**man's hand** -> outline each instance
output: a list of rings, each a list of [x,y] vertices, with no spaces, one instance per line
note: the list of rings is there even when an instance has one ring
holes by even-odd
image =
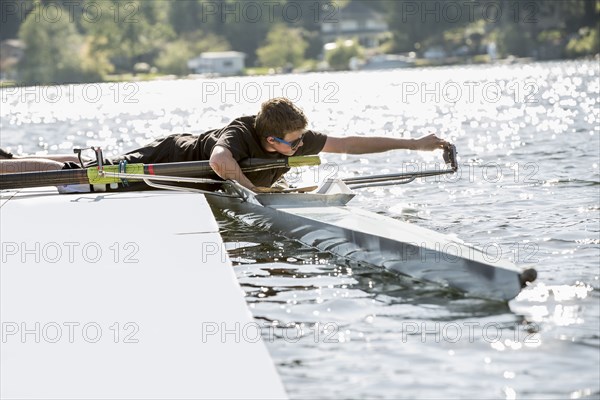
[[[229,149],[217,145],[213,149],[210,159],[210,166],[218,176],[225,180],[235,180],[241,185],[249,189],[254,187],[253,183],[245,176],[236,160],[234,159],[232,154]]]
[[[430,134],[425,136],[415,139],[415,145],[414,150],[425,151],[432,151],[438,149],[445,148],[451,144],[445,140],[438,137],[434,134]]]

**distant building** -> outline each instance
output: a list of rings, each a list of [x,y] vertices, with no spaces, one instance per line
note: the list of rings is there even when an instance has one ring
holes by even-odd
[[[245,54],[241,52],[231,51],[227,51],[225,52],[207,52],[201,53],[199,57],[189,60],[187,64],[189,69],[194,73],[199,74],[215,74],[223,76],[238,75],[242,73],[245,67]]]
[[[447,57],[447,53],[446,52],[442,47],[438,46],[434,46],[434,47],[429,48],[424,51],[423,56],[425,59],[432,60],[441,60]]]
[[[16,67],[23,57],[24,55],[25,46],[22,41],[14,39],[8,39],[0,42],[0,80],[14,80],[18,79],[18,75]]]
[[[330,21],[325,17],[321,24],[321,35],[324,43],[334,42],[340,39],[351,39],[358,38],[359,43],[366,48],[371,48],[379,46],[381,39],[386,36],[390,36],[389,26],[385,20],[385,16],[360,3],[354,2],[350,2],[347,6],[341,9],[332,18],[337,21]]]
[[[374,70],[391,69],[411,67],[414,66],[415,62],[414,58],[409,57],[401,55],[385,54],[380,54],[368,58],[365,62],[358,65],[357,69],[364,70]]]

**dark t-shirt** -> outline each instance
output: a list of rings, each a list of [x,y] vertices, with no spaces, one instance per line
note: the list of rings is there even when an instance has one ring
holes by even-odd
[[[118,164],[118,159],[124,159],[129,162],[154,163],[208,160],[215,146],[221,146],[230,150],[235,160],[240,161],[247,158],[276,159],[283,157],[280,153],[265,151],[261,146],[259,136],[254,128],[255,116],[247,116],[236,119],[223,128],[208,131],[198,136],[187,134],[172,135],[166,138],[158,140],[142,148],[129,152],[124,156],[111,161]],[[303,145],[297,149],[295,156],[318,154],[323,148],[327,139],[325,134],[307,130],[303,140]],[[268,170],[248,173],[246,175],[256,186],[270,186],[290,169],[272,169]]]

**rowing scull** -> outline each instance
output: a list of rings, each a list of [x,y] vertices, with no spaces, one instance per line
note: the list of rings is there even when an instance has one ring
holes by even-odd
[[[352,260],[382,267],[419,280],[433,282],[446,287],[457,289],[472,297],[503,301],[507,301],[515,297],[527,283],[535,279],[536,274],[534,269],[522,270],[509,261],[491,256],[478,249],[450,236],[348,205],[354,194],[342,180],[330,180],[315,193],[272,193],[256,194],[232,182],[226,184],[226,192],[239,194],[239,197],[226,197],[215,195],[207,195],[208,203],[220,210],[228,211],[243,222],[277,232],[310,246],[342,256]]]
[[[31,187],[47,181],[51,184],[88,183],[97,187],[118,185],[127,181],[144,181],[147,185],[162,189],[204,192],[210,204],[222,210],[230,210],[241,219],[281,233],[309,245],[353,260],[383,267],[420,280],[428,281],[460,290],[471,296],[503,301],[513,299],[526,284],[537,277],[534,269],[521,270],[507,260],[497,259],[453,237],[347,205],[354,196],[351,188],[408,183],[417,178],[452,173],[458,169],[454,145],[444,150],[444,158],[450,168],[426,171],[331,180],[312,193],[255,193],[232,181],[226,182],[209,178],[192,178],[191,176],[210,176],[212,172],[208,162],[157,164],[153,165],[135,164],[103,167],[101,152],[97,151],[97,166],[80,170],[6,174],[0,176],[0,188]],[[249,160],[241,166],[249,170],[269,168],[288,168],[292,166],[316,165],[320,162],[318,158],[305,156],[276,160]],[[207,183],[224,187],[222,193],[157,183],[173,181],[180,183]]]

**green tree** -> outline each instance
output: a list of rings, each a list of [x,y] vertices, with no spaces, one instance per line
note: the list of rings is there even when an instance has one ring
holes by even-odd
[[[154,59],[167,42],[175,37],[174,31],[168,22],[170,2],[161,1],[87,0],[90,5],[94,3],[102,11],[97,18],[82,21],[84,32],[93,37],[92,46],[92,52],[104,51],[119,70],[133,71],[133,66],[139,62],[153,63]]]
[[[531,52],[535,45],[530,33],[517,30],[513,25],[507,25],[498,29],[496,33],[496,42],[498,46],[498,50],[501,55],[504,56],[512,55],[520,57],[526,57],[531,55]]]
[[[258,7],[245,8],[249,2],[234,0],[201,0],[202,9],[204,12],[201,19],[201,25],[203,30],[223,37],[230,43],[233,50],[244,52],[247,56],[246,61],[248,65],[254,65],[257,58],[256,50],[261,46],[274,22],[281,20],[281,14],[282,2],[257,2],[261,15],[252,14]],[[271,4],[273,8],[272,21],[266,3]],[[215,6],[217,10],[214,14],[210,12]]]
[[[431,38],[442,38],[445,31],[459,28],[471,22],[468,11],[464,7],[460,15],[455,18],[454,15],[447,17],[444,11],[445,1],[428,1],[418,2],[396,1],[384,1],[382,2],[374,2],[380,10],[385,10],[389,27],[392,32],[394,44],[393,49],[394,52],[406,52],[418,50],[423,50],[423,44],[429,39],[428,43],[432,43]],[[424,10],[430,10],[429,14]],[[371,4],[371,0],[367,3]]]
[[[187,65],[188,60],[189,60],[195,56],[189,45],[189,43],[183,40],[178,40],[167,44],[161,52],[156,60],[156,65],[159,69],[160,73],[174,74],[180,76],[188,74],[189,72]]]
[[[256,53],[260,62],[264,66],[278,68],[290,65],[295,66],[299,66],[304,60],[304,55],[308,45],[302,34],[301,30],[297,28],[290,28],[282,24],[276,24],[269,32],[266,39],[266,44],[258,49]]]
[[[100,80],[107,66],[102,59],[99,63],[92,62],[91,56],[88,52],[84,38],[77,32],[75,24],[67,18],[59,18],[53,21],[46,18],[40,18],[36,13],[30,13],[20,28],[19,36],[26,46],[24,57],[19,66],[22,83],[27,84],[43,84],[92,81]]]
[[[356,40],[337,40],[335,48],[331,49],[326,52],[325,57],[331,68],[338,70],[344,70],[348,69],[350,60],[354,57],[361,57],[363,52],[362,47],[358,44]]]
[[[594,55],[600,53],[600,38],[598,29],[585,27],[580,29],[578,37],[572,38],[568,43],[566,49],[568,55],[572,57],[578,57],[588,55]]]
[[[203,52],[214,51],[226,51],[231,49],[231,46],[227,40],[223,37],[212,33],[208,33],[202,30],[196,30],[196,31],[185,34],[182,37],[188,44],[191,50],[194,54],[196,56]]]
[[[212,34],[207,34],[201,31],[196,31],[185,34],[179,39],[167,44],[163,49],[156,60],[156,64],[160,72],[178,75],[186,75],[188,72],[187,61],[207,51],[225,51],[230,49],[229,43],[222,37]]]
[[[170,24],[178,35],[183,33],[195,31],[200,27],[202,6],[197,0],[178,0],[169,2],[170,7],[168,12]]]
[[[29,0],[17,0],[13,1],[0,1],[1,15],[2,23],[1,21],[0,40],[11,39],[18,37],[18,32],[23,21],[23,11],[31,9],[33,5],[33,1]]]

